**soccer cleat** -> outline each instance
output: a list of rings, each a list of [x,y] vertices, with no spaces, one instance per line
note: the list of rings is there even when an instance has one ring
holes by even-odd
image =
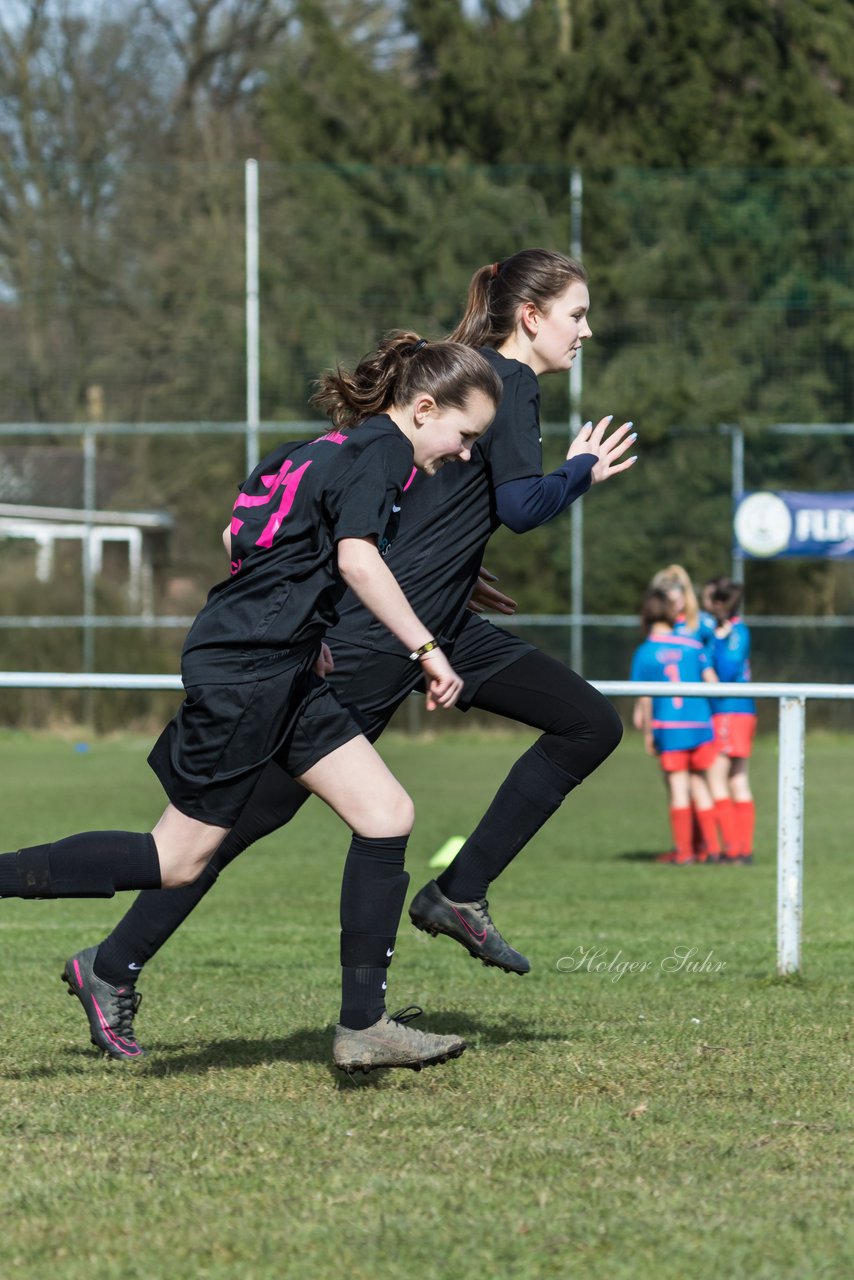
[[[68,994],[76,996],[84,1007],[89,1023],[92,1043],[110,1057],[119,1060],[129,1060],[143,1058],[147,1052],[136,1041],[133,1034],[133,1020],[142,998],[132,985],[116,988],[97,977],[92,968],[99,948],[93,947],[79,953],[68,960],[61,976],[68,986]]]
[[[411,1006],[391,1016],[384,1012],[377,1022],[365,1029],[357,1030],[338,1025],[335,1030],[333,1045],[333,1060],[336,1067],[349,1073],[359,1070],[365,1073],[375,1069],[400,1067],[419,1071],[425,1066],[444,1063],[449,1059],[459,1057],[467,1047],[466,1042],[456,1035],[443,1035],[421,1032],[408,1026],[409,1021],[423,1013],[419,1006]]]
[[[429,882],[414,898],[409,909],[409,915],[415,927],[432,935],[444,934],[460,942],[472,956],[481,960],[485,965],[498,967],[504,971],[522,974],[529,972],[531,966],[527,958],[509,945],[492,922],[486,900],[462,903],[454,902],[446,898],[435,880]]]

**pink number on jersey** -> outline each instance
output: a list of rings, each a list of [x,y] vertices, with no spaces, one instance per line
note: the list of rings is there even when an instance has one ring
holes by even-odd
[[[668,680],[675,683],[680,681],[680,671],[678,663],[670,663],[664,666],[664,672]],[[684,700],[681,696],[677,696],[672,699],[675,709],[681,709],[684,704]]]
[[[312,460],[306,461],[302,466],[291,472],[291,459],[286,459],[278,473],[261,477],[262,482],[269,490],[269,494],[256,496],[240,494],[234,505],[235,510],[239,507],[253,507],[267,504],[273,499],[280,488],[283,490],[278,509],[270,518],[255,545],[269,549],[280,527],[292,508],[298,487]],[[244,523],[235,516],[232,521],[231,530],[235,534]]]

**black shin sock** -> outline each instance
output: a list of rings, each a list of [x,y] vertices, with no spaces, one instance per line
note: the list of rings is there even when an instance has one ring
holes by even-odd
[[[210,862],[194,883],[171,889],[150,890],[138,895],[131,907],[112,932],[99,945],[93,968],[98,977],[116,987],[135,982],[142,967],[162,946],[214,885],[218,877],[218,869]]]
[[[386,972],[394,951],[396,933],[409,879],[403,867],[408,836],[369,839],[354,834],[345,865],[342,884],[340,918],[341,924],[342,1004],[339,1020],[342,1026],[362,1030],[376,1022],[385,1010]]]
[[[120,985],[135,980],[144,964],[154,956],[214,886],[220,872],[251,844],[283,826],[292,819],[309,797],[309,793],[272,761],[264,771],[238,821],[225,837],[200,877],[192,884],[168,890],[153,890],[140,894],[109,936],[100,945],[94,966],[97,976],[113,985]]]
[[[489,885],[506,867],[557,809],[579,780],[558,765],[543,748],[541,739],[515,763],[483,818],[451,864],[437,879],[438,886],[448,898],[458,902],[479,901],[485,897]]]
[[[31,847],[0,856],[0,896],[30,898],[111,897],[116,891],[128,889],[159,888],[161,883],[160,865],[154,838],[148,833],[101,831],[75,835],[50,844]]]

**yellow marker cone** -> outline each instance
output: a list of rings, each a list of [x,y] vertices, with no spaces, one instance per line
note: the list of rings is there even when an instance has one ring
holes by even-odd
[[[465,842],[465,837],[456,836],[448,838],[429,860],[429,868],[444,869],[451,863]]]

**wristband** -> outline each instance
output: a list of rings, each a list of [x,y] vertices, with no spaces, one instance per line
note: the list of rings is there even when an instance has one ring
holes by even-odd
[[[410,652],[409,658],[414,661],[418,661],[440,647],[439,642],[435,639],[431,639],[414,651]]]

